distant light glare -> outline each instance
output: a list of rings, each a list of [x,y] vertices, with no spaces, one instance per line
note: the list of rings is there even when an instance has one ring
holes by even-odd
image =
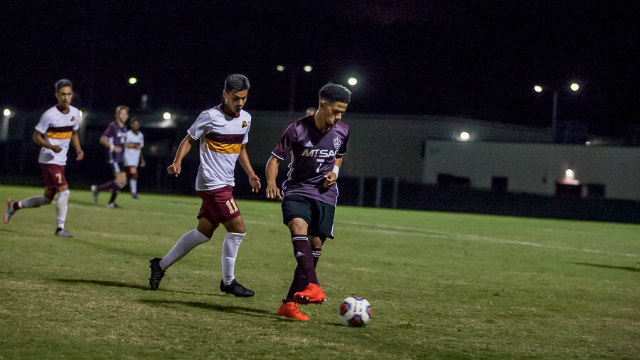
[[[565,175],[566,179],[567,179],[571,180],[575,178],[575,174],[573,170],[572,169],[568,169],[565,171]]]
[[[534,91],[538,93],[541,93],[543,90],[542,86],[536,85],[534,87]]]
[[[575,92],[576,91],[578,91],[580,87],[578,83],[573,83],[570,85],[570,89]]]
[[[347,82],[348,82],[349,85],[354,86],[358,83],[358,80],[356,78],[352,77],[350,78],[349,78]]]
[[[6,108],[5,110],[4,108],[3,115],[6,117],[10,116],[12,113],[10,109]]]
[[[303,70],[308,73],[312,71],[313,68],[311,67],[313,66],[307,65],[305,66],[304,66]]]
[[[163,119],[168,120],[170,120],[172,116],[170,112],[164,112],[163,115]]]
[[[468,132],[464,131],[465,132],[461,132],[459,136],[460,140],[464,141],[468,141],[470,138],[470,134]]]
[[[281,72],[285,70],[285,67],[282,65],[277,65],[276,67],[277,71]]]
[[[586,141],[585,145],[588,146],[592,145],[591,144],[591,142],[590,141]]]

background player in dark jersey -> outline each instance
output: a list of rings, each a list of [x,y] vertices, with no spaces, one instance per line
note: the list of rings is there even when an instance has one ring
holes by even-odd
[[[39,162],[42,171],[45,188],[44,195],[31,197],[17,202],[10,199],[3,220],[4,224],[8,224],[11,218],[19,209],[28,208],[34,208],[50,204],[58,192],[58,199],[56,204],[57,226],[55,235],[63,237],[73,237],[64,228],[68,207],[68,201],[70,193],[65,174],[65,168],[67,160],[67,153],[70,143],[74,148],[77,155],[76,160],[81,161],[84,156],[77,133],[80,121],[80,110],[70,105],[73,95],[72,84],[69,80],[63,79],[55,83],[56,97],[58,101],[57,105],[47,110],[41,117],[33,134],[33,141],[41,147]]]
[[[94,203],[97,203],[98,197],[100,191],[111,191],[111,197],[107,205],[110,208],[122,208],[115,201],[121,189],[125,186],[127,182],[124,163],[124,147],[127,131],[126,122],[129,117],[129,107],[121,105],[116,108],[115,115],[116,119],[109,124],[100,139],[100,144],[109,150],[108,155],[108,163],[114,175],[114,179],[100,185],[92,185],[91,188],[94,198]]]
[[[327,237],[333,238],[333,222],[338,193],[337,182],[339,170],[346,152],[349,135],[349,127],[340,121],[350,101],[351,93],[346,87],[335,84],[327,84],[320,89],[318,111],[314,114],[303,118],[291,124],[285,131],[267,164],[266,172],[267,182],[266,195],[268,199],[282,200],[283,223],[289,228],[297,265],[292,283],[286,298],[278,310],[279,315],[300,320],[309,320],[308,316],[300,313],[297,304],[322,303],[326,297],[319,284],[315,269],[320,256],[322,246]],[[288,177],[282,184],[282,192],[277,188],[276,179],[280,162],[285,160],[288,154],[291,154]]]

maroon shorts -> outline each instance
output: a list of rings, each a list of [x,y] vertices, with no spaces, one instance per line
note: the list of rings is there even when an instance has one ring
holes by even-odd
[[[233,197],[233,187],[229,186],[209,191],[196,191],[203,201],[197,218],[199,219],[203,216],[205,218],[216,227],[233,219],[241,215],[240,211]]]
[[[44,188],[51,189],[67,185],[67,181],[65,175],[65,165],[49,164],[44,164],[40,163],[40,165],[42,172],[44,184]]]

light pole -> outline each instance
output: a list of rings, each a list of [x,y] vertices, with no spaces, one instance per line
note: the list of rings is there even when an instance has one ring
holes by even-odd
[[[2,118],[2,122],[0,130],[0,140],[4,141],[8,139],[8,137],[9,119],[15,116],[15,112],[8,108],[3,109]]]
[[[558,97],[559,89],[552,89],[553,93],[552,121],[551,125],[551,129],[554,139],[554,143],[557,139],[557,111]],[[580,88],[579,84],[575,82],[570,84],[569,89],[574,92],[577,92]],[[535,85],[533,90],[537,93],[542,93],[546,88],[541,85]]]

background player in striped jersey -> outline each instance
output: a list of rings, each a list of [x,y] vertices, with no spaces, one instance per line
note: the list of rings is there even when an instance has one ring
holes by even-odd
[[[124,148],[124,160],[125,170],[128,177],[131,195],[133,199],[138,199],[137,193],[138,167],[145,167],[145,162],[144,157],[141,149],[144,147],[144,136],[140,130],[140,119],[137,117],[132,117],[129,124],[131,129],[126,133]]]
[[[235,278],[234,268],[239,247],[246,233],[245,225],[239,209],[233,197],[234,175],[235,163],[239,162],[248,176],[253,192],[258,192],[261,186],[259,178],[252,169],[246,150],[246,145],[251,124],[251,116],[242,109],[246,102],[250,83],[244,75],[232,74],[225,81],[223,95],[224,103],[201,113],[188,131],[187,135],[180,145],[173,163],[167,169],[168,173],[177,176],[181,173],[181,162],[190,150],[194,141],[199,141],[200,162],[196,182],[196,191],[202,200],[197,228],[184,234],[170,251],[162,258],[155,258],[150,261],[151,275],[149,281],[152,290],[156,290],[167,269],[197,246],[208,241],[221,223],[227,231],[222,247],[222,279],[220,285],[220,291],[242,297],[254,296],[254,292],[239,284]]]
[[[79,161],[83,159],[84,153],[81,147],[77,132],[80,120],[80,113],[78,109],[70,105],[73,96],[72,83],[68,80],[62,79],[55,83],[56,97],[58,101],[57,105],[47,110],[41,117],[39,122],[36,126],[33,136],[33,141],[41,147],[39,158],[39,163],[42,170],[45,188],[43,196],[36,196],[16,202],[12,200],[8,201],[7,211],[4,216],[3,221],[6,225],[17,210],[25,208],[32,208],[50,204],[57,192],[59,194],[56,206],[57,227],[54,235],[65,237],[73,237],[64,229],[68,208],[68,201],[70,193],[65,174],[65,168],[69,143],[73,145],[77,156],[75,160]]]
[[[289,227],[295,257],[297,264],[289,291],[278,311],[279,315],[300,320],[309,320],[308,316],[300,313],[297,304],[322,303],[326,297],[319,284],[315,270],[321,253],[321,249],[327,237],[333,238],[333,223],[338,194],[337,181],[338,173],[347,149],[349,134],[349,127],[340,121],[350,101],[351,93],[346,87],[335,84],[327,84],[319,90],[319,106],[316,112],[293,123],[286,129],[267,164],[266,172],[267,182],[266,195],[268,199],[282,200],[283,223]],[[291,153],[288,177],[282,184],[282,195],[276,184],[279,164]]]
[[[110,208],[122,208],[116,203],[116,199],[121,189],[125,186],[127,181],[124,162],[124,147],[127,130],[126,123],[129,117],[129,107],[121,105],[116,108],[115,115],[115,120],[111,122],[105,130],[100,139],[100,144],[108,149],[108,163],[114,175],[114,179],[100,185],[92,185],[91,190],[93,194],[95,204],[97,202],[100,191],[111,191],[111,197],[107,205]]]

